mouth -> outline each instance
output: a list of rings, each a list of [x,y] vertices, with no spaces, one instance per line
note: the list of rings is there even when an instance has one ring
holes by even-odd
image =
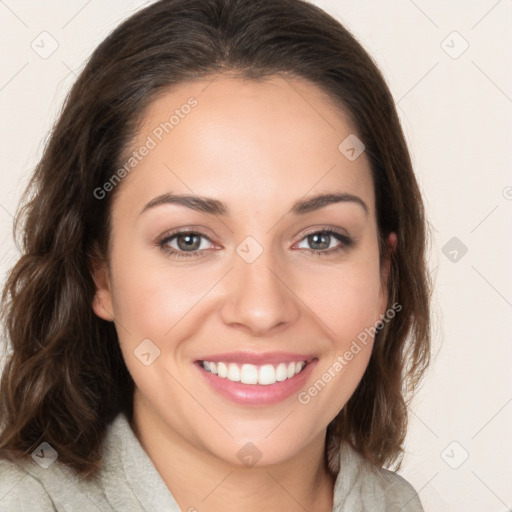
[[[221,361],[217,362],[204,360],[198,362],[204,370],[220,378],[226,379],[232,382],[238,382],[248,385],[270,385],[290,379],[301,373],[310,361],[301,361],[283,362],[276,364],[270,364],[258,365],[246,363],[242,364],[231,362],[225,362]]]
[[[227,355],[211,356],[204,359],[196,360],[194,366],[198,369],[208,388],[218,396],[240,405],[251,406],[266,406],[282,402],[297,394],[305,385],[314,368],[318,362],[318,358],[309,356],[299,355],[294,356],[273,354],[271,358],[260,355],[252,356],[246,354],[233,356]]]

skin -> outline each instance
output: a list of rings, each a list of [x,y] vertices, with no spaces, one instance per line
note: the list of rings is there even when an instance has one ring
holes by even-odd
[[[246,349],[257,352],[286,351],[313,354],[319,359],[304,389],[315,383],[363,330],[374,325],[386,311],[388,263],[380,267],[374,192],[369,163],[365,154],[350,162],[337,147],[353,130],[345,116],[320,89],[306,81],[275,76],[263,82],[249,81],[225,74],[182,85],[165,93],[149,106],[132,149],[139,148],[153,130],[192,95],[199,103],[120,183],[112,207],[112,228],[109,264],[98,265],[94,275],[97,291],[93,307],[99,317],[115,322],[124,359],[136,384],[132,428],[182,510],[218,511],[305,510],[331,511],[334,479],[328,472],[324,452],[327,426],[353,394],[369,362],[372,339],[308,405],[299,404],[296,394],[278,404],[260,407],[237,405],[220,396],[199,378],[194,363],[201,355]],[[218,216],[167,203],[140,213],[149,200],[168,192],[199,195],[221,200],[229,206],[230,215]],[[204,235],[193,257],[179,259],[165,252],[157,243],[169,231],[184,227]],[[295,201],[321,193],[345,192],[360,197],[368,207],[368,213],[356,202],[338,202],[299,216],[288,212]],[[351,247],[323,256],[314,255],[323,249],[306,235],[329,228],[342,231],[356,241]],[[236,248],[248,235],[257,240],[264,252],[250,264],[236,253]],[[133,354],[143,339],[151,339],[161,354],[147,367]],[[262,452],[260,461],[247,468],[236,455],[250,441]],[[187,245],[176,237],[166,245],[184,252]],[[333,236],[327,239],[329,249],[343,244]],[[391,249],[397,239],[393,233],[388,240]]]

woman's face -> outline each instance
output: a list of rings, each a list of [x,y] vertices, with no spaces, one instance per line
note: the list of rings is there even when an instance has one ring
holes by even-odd
[[[118,185],[112,208],[111,256],[109,274],[97,270],[95,312],[103,318],[115,321],[123,356],[136,385],[134,405],[137,416],[151,416],[171,435],[198,450],[234,464],[246,463],[247,455],[263,464],[287,460],[324,436],[326,427],[352,395],[366,368],[374,340],[367,334],[365,343],[352,344],[379,321],[386,310],[387,292],[381,285],[374,192],[368,160],[347,121],[320,90],[308,82],[274,77],[263,83],[221,75],[214,80],[187,83],[161,96],[150,105],[132,149],[135,153],[125,167],[126,175]]]

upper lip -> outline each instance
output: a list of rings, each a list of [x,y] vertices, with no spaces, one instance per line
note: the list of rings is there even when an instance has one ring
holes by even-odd
[[[315,358],[315,356],[308,354],[303,354],[287,352],[256,352],[239,351],[235,352],[221,353],[218,354],[206,355],[197,359],[197,361],[222,362],[229,362],[241,364],[254,364],[254,365],[283,363],[307,361],[308,362]]]

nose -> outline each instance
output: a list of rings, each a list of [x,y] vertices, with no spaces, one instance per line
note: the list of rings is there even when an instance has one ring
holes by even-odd
[[[265,250],[252,264],[245,261],[237,255],[234,267],[227,280],[226,296],[221,307],[221,316],[224,323],[230,326],[244,331],[253,336],[269,336],[279,331],[283,330],[296,321],[300,314],[299,300],[293,289],[293,283],[288,283],[286,278],[287,274],[281,266],[277,266],[271,255],[269,250]]]

